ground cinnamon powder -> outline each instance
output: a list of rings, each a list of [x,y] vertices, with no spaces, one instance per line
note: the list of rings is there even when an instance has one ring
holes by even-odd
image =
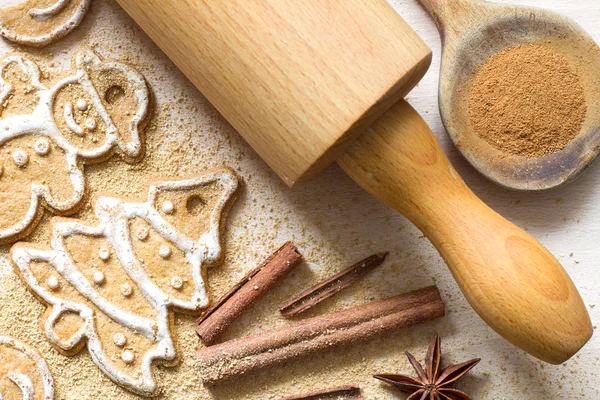
[[[580,132],[587,110],[583,89],[577,74],[561,54],[543,44],[529,43],[508,48],[488,59],[478,70],[469,94],[468,114],[471,126],[477,134],[498,149],[512,154],[531,157],[547,155],[561,150]]]

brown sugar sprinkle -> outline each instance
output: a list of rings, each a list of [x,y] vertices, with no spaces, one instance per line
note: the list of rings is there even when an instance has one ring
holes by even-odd
[[[529,43],[508,48],[488,59],[477,72],[469,94],[468,114],[471,126],[477,134],[497,149],[512,154],[530,157],[542,156],[554,153],[562,149],[579,134],[586,115],[587,108],[583,90],[579,77],[566,59],[556,51],[544,44]]]

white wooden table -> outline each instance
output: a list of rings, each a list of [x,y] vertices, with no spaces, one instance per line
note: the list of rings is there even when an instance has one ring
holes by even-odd
[[[264,299],[222,338],[229,339],[287,323],[277,315],[275,306],[291,294],[374,252],[390,250],[389,261],[366,279],[313,312],[321,313],[435,284],[439,286],[448,309],[446,318],[363,344],[319,355],[224,385],[206,388],[200,384],[193,351],[199,346],[193,331],[193,317],[177,317],[176,331],[182,354],[181,367],[161,370],[158,376],[164,387],[164,399],[275,399],[286,393],[352,383],[360,384],[366,399],[402,399],[396,391],[370,377],[375,373],[413,373],[403,354],[406,349],[422,359],[433,332],[441,334],[446,363],[480,357],[483,361],[457,386],[478,399],[510,400],[600,399],[600,337],[596,336],[571,360],[562,366],[549,366],[512,347],[485,325],[467,304],[437,252],[408,221],[361,190],[336,165],[302,188],[289,190],[121,10],[113,0],[95,0],[91,14],[75,32],[52,49],[52,56],[67,67],[71,52],[84,41],[97,46],[100,54],[123,60],[135,60],[153,88],[157,106],[156,130],[148,137],[147,170],[122,169],[117,162],[110,165],[122,172],[139,175],[139,181],[161,174],[174,175],[193,172],[224,163],[236,169],[245,180],[245,190],[231,214],[227,239],[228,254],[224,265],[209,274],[209,282],[217,296],[284,240],[294,240],[304,253],[307,263]],[[433,22],[415,0],[389,0],[395,8],[433,49],[433,67],[408,98],[437,134],[454,165],[474,191],[495,210],[531,232],[559,258],[579,288],[595,325],[600,318],[600,163],[596,163],[576,181],[563,188],[545,193],[520,193],[501,188],[484,179],[463,160],[446,135],[438,113],[437,99],[440,41]],[[0,258],[1,334],[9,334],[33,344],[47,358],[57,384],[57,398],[73,400],[74,387],[114,399],[136,398],[107,380],[91,363],[87,354],[66,358],[51,348],[39,330],[38,316],[44,308],[21,287],[7,259],[8,247],[2,247]],[[514,0],[521,4],[551,8],[575,19],[600,42],[600,0]],[[189,160],[186,164],[160,164],[155,154],[175,150]],[[111,192],[110,182],[100,185],[100,168],[90,168],[91,190]],[[87,371],[75,386],[71,381],[80,371]],[[4,54],[9,48],[2,42],[0,49]],[[12,314],[23,307],[23,317]],[[1,6],[17,0],[0,0]],[[18,316],[20,324],[11,323]]]

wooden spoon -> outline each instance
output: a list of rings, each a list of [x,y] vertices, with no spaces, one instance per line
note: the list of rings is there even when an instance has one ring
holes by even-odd
[[[492,3],[481,0],[419,0],[434,18],[441,34],[443,49],[440,79],[439,103],[442,119],[450,137],[467,160],[485,176],[503,186],[521,190],[545,190],[564,184],[578,176],[596,157],[600,148],[600,48],[585,31],[571,20],[554,12],[535,8]],[[497,149],[479,136],[470,125],[468,114],[469,91],[478,68],[492,56],[509,47],[532,42],[543,44],[560,53],[569,63],[579,76],[587,106],[587,113],[580,132],[563,150],[544,156],[532,157],[510,154]]]

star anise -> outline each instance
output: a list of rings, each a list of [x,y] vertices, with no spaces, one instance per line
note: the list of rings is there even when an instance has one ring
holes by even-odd
[[[460,364],[451,365],[440,371],[441,367],[441,342],[440,338],[437,334],[429,346],[425,361],[425,368],[408,352],[406,352],[407,357],[419,377],[414,378],[404,375],[395,375],[391,374],[375,375],[375,378],[393,385],[402,392],[411,394],[406,400],[472,400],[467,394],[459,390],[447,387],[458,380],[475,366],[480,360],[479,358],[470,360]]]

